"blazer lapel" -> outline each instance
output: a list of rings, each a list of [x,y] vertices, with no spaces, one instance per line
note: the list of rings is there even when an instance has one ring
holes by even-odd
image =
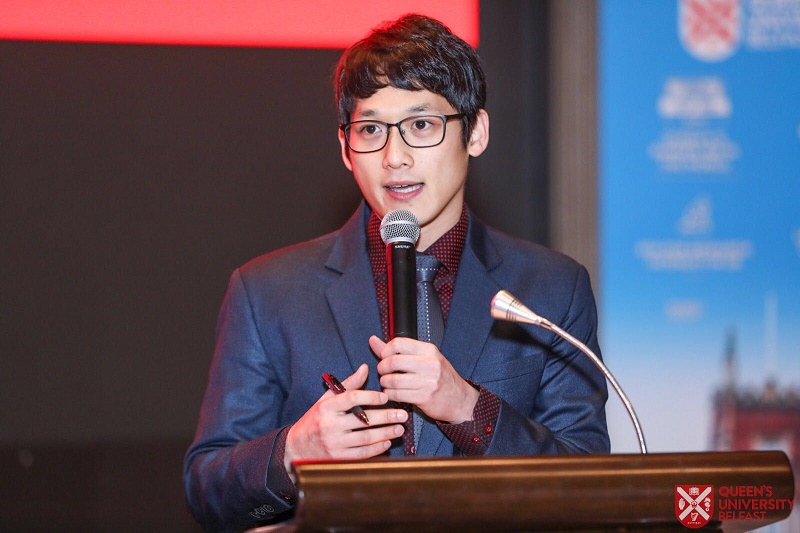
[[[489,273],[501,263],[502,259],[494,246],[488,238],[485,226],[471,213],[467,242],[462,256],[441,350],[462,378],[468,379],[472,376],[494,322],[490,314],[490,301],[500,288]],[[442,432],[427,426],[421,434],[418,449],[418,455],[447,455],[446,448],[451,445]]]
[[[369,348],[368,340],[371,335],[382,336],[379,311],[375,295],[374,277],[367,253],[366,236],[366,221],[369,213],[363,204],[343,227],[338,239],[326,263],[326,268],[342,274],[326,290],[326,296],[343,344],[345,353],[354,372],[362,363],[367,363],[371,368],[366,388],[379,390],[380,387],[376,369],[377,359]]]

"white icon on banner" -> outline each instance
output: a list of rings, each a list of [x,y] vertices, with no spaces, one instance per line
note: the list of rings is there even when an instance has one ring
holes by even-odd
[[[662,131],[661,138],[648,146],[648,155],[657,162],[662,171],[670,173],[727,174],[732,170],[733,164],[740,156],[741,150],[737,142],[731,139],[721,120],[728,119],[733,115],[733,104],[727,93],[726,85],[721,78],[712,76],[695,78],[669,77],[657,102],[657,110],[661,118],[680,121]]]
[[[745,30],[743,38],[750,49],[754,50],[775,52],[781,50],[800,48],[800,0],[750,0],[743,15],[744,19],[742,26]]]
[[[698,120],[703,119],[721,119],[730,117],[732,112],[732,104],[726,93],[726,88],[723,81],[717,77],[685,78],[671,77],[665,83],[663,92],[658,102],[659,113],[663,118],[672,119]]]
[[[714,232],[713,207],[711,199],[704,195],[698,195],[687,205],[676,223],[676,228],[682,238],[664,240],[656,239],[643,239],[636,242],[634,252],[647,266],[650,270],[689,271],[715,270],[740,271],[744,266],[746,261],[754,255],[755,247],[752,241],[744,239],[714,239],[707,237]],[[689,316],[693,313],[701,311],[696,308],[679,306],[667,312],[672,317]]]
[[[679,220],[679,232],[683,235],[703,235],[711,233],[714,227],[713,216],[713,210],[710,198],[703,196],[698,196],[685,208],[682,215]]]
[[[674,299],[668,301],[665,305],[665,313],[668,319],[673,322],[682,322],[684,323],[696,321],[702,318],[705,312],[705,305],[701,300],[693,299]]]

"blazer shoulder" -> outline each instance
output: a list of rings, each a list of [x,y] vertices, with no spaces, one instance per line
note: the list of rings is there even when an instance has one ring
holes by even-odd
[[[284,247],[262,255],[253,259],[238,269],[244,280],[252,278],[260,279],[267,275],[288,279],[309,280],[308,276],[328,272],[336,272],[340,274],[361,263],[367,257],[365,228],[368,212],[362,204],[343,226],[334,231],[311,240]]]
[[[501,268],[520,270],[530,274],[543,272],[550,273],[559,272],[573,276],[586,268],[568,255],[549,248],[543,245],[512,236],[494,228],[486,226],[487,239],[494,247],[502,259]]]
[[[285,270],[295,271],[307,266],[324,264],[335,244],[340,232],[339,230],[311,240],[287,246],[265,253],[250,260],[238,268],[244,277],[257,276],[265,272]]]
[[[245,291],[253,297],[257,295],[270,295],[274,298],[278,295],[303,294],[307,291],[327,285],[333,275],[325,266],[327,260],[336,244],[339,230],[312,240],[277,249],[254,258],[238,268],[231,275],[231,284],[237,276]]]
[[[542,245],[513,237],[493,229],[489,229],[487,234],[502,259],[492,273],[498,285],[505,289],[541,315],[559,324],[579,329],[574,323],[578,315],[587,317],[586,324],[595,324],[596,306],[590,277],[586,268],[568,255],[548,248]]]

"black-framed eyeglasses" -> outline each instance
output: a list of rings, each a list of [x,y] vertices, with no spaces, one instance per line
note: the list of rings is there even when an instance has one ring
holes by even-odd
[[[388,142],[390,127],[396,127],[403,141],[409,146],[415,148],[421,148],[437,146],[444,141],[447,121],[464,118],[465,113],[442,115],[437,114],[412,116],[393,124],[375,120],[361,120],[339,125],[340,130],[344,133],[345,140],[349,149],[357,153],[369,153],[378,151],[384,148]]]

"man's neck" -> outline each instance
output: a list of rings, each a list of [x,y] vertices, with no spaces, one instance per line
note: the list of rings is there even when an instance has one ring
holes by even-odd
[[[444,235],[454,228],[459,222],[461,218],[462,212],[465,208],[463,201],[459,206],[457,211],[454,210],[449,216],[445,218],[441,216],[420,228],[420,236],[416,246],[417,252],[424,252]]]

